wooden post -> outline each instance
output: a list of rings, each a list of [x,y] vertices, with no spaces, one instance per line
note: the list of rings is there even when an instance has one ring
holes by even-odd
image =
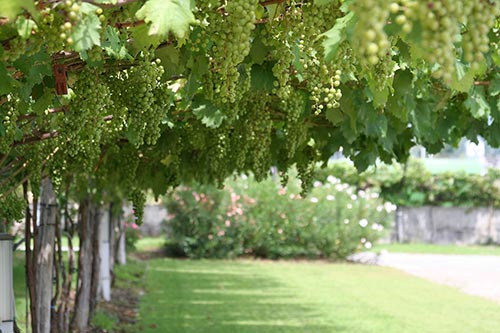
[[[54,247],[57,208],[56,196],[51,182],[48,178],[43,180],[42,185],[42,195],[40,203],[41,213],[40,225],[38,227],[38,232],[35,243],[35,262],[37,266],[35,277],[36,311],[36,316],[37,320],[35,333],[51,333],[51,310],[53,275],[53,261],[55,248]]]
[[[75,311],[72,323],[72,331],[77,332],[86,332],[89,323],[90,315],[90,306],[93,256],[93,248],[92,248],[94,228],[93,229],[94,206],[89,198],[81,202],[79,215],[80,215],[78,227],[79,229],[80,244],[78,266],[78,273],[77,292],[75,304]]]

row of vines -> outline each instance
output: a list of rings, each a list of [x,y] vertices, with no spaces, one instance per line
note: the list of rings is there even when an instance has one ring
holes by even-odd
[[[341,149],[362,170],[379,159],[389,163],[394,159],[406,161],[411,147],[421,143],[430,153],[439,151],[445,144],[456,145],[463,136],[475,141],[480,134],[494,147],[500,146],[500,113],[498,99],[500,93],[499,0],[98,0],[11,0],[0,2],[0,223],[5,231],[15,220],[27,219],[26,243],[41,237],[26,257],[34,333],[49,332],[61,326],[48,311],[43,312],[34,295],[48,282],[36,274],[37,257],[46,246],[53,248],[55,236],[45,237],[40,228],[52,214],[43,215],[39,226],[28,207],[40,201],[46,193],[54,192],[46,208],[58,206],[60,211],[66,202],[80,202],[80,241],[86,244],[85,206],[101,207],[130,200],[140,222],[146,189],[158,196],[186,181],[221,184],[231,174],[252,172],[258,181],[267,177],[271,167],[276,167],[285,184],[289,167],[296,166],[305,193],[311,186],[315,165]],[[84,318],[75,330],[84,331],[89,319],[77,302],[75,308],[66,310]],[[89,280],[79,276],[77,297],[91,299],[86,290]],[[78,273],[88,270],[93,264],[80,258]],[[101,224],[94,217],[88,227]],[[71,271],[72,264],[66,264],[63,273]],[[80,255],[95,253],[88,247]]]

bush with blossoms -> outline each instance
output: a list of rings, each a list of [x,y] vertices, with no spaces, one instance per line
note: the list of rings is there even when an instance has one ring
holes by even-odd
[[[132,213],[125,217],[124,227],[125,229],[125,243],[127,251],[132,251],[136,249],[136,245],[138,240],[141,238],[141,234],[139,225],[136,223],[136,219],[133,212]]]
[[[292,175],[285,187],[281,186],[279,179],[270,178],[258,183],[251,177],[244,176],[226,182],[223,191],[211,186],[194,185],[178,187],[167,200],[167,208],[172,216],[167,223],[169,254],[194,258],[232,258],[242,256],[251,256],[265,258],[317,258],[342,259],[358,251],[369,249],[381,237],[385,235],[386,229],[394,219],[395,206],[380,199],[377,192],[357,190],[332,176],[328,177],[325,182],[316,181],[307,197],[300,196],[300,182]]]

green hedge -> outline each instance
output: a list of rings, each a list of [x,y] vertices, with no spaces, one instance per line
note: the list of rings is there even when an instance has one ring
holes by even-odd
[[[168,223],[169,250],[171,254],[187,256],[193,258],[232,258],[240,256],[251,256],[267,258],[343,258],[363,248],[370,248],[375,241],[384,234],[385,227],[391,223],[395,206],[388,203],[384,204],[377,194],[369,190],[356,191],[352,186],[340,183],[338,179],[330,177],[324,182],[316,182],[310,194],[305,198],[301,198],[299,182],[291,175],[287,188],[282,188],[278,180],[269,179],[259,183],[250,178],[241,178],[226,182],[225,189],[221,190],[208,186],[197,185],[180,187],[173,192],[167,200],[167,208],[172,217]]]
[[[348,162],[336,162],[323,169],[317,170],[316,178],[323,180],[332,175],[359,189],[365,189],[369,188],[380,192],[381,197],[400,206],[418,207],[423,205],[469,207],[491,206],[500,208],[500,170],[490,169],[485,175],[469,174],[463,172],[432,174],[426,169],[421,160],[411,159],[405,164],[381,165],[373,167],[362,173],[358,173],[354,166]]]

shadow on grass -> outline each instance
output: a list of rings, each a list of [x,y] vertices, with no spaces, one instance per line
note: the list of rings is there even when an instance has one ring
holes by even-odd
[[[219,271],[208,262],[200,261],[193,270],[193,261],[189,269],[185,269],[182,262],[172,261],[159,265],[152,264],[147,274],[146,294],[141,300],[141,317],[138,329],[144,332],[172,332],[181,333],[185,332],[222,333],[272,333],[285,332],[289,333],[308,332],[348,332],[346,328],[325,321],[312,307],[299,303],[289,291],[278,283],[248,271],[239,263],[235,263],[234,269],[224,269]]]

